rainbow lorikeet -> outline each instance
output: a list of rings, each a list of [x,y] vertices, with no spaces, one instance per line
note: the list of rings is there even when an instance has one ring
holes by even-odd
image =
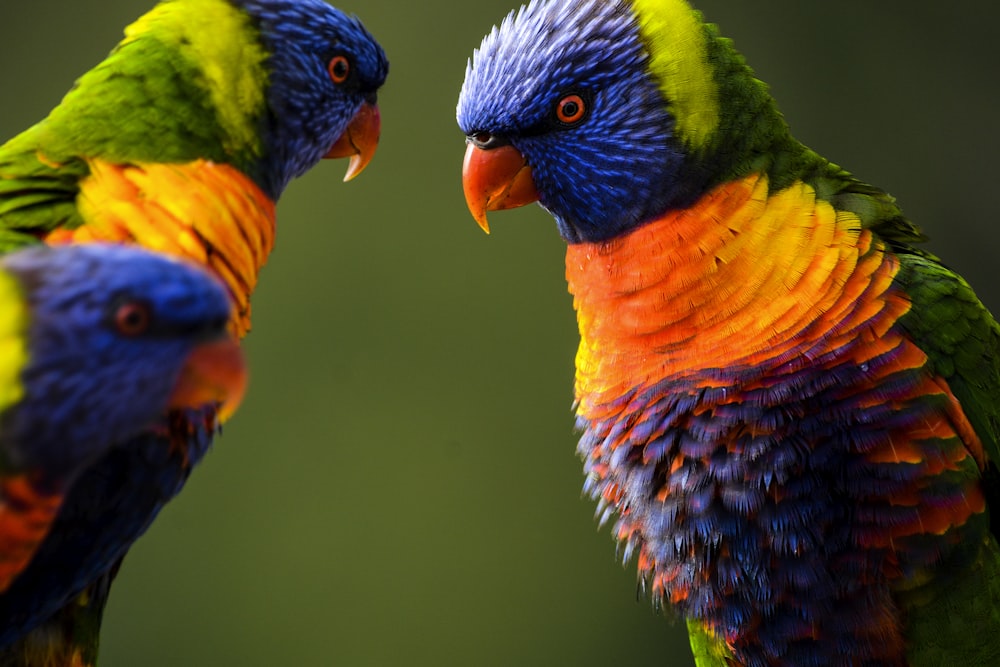
[[[245,375],[239,344],[226,330],[232,307],[226,288],[202,268],[141,249],[115,245],[93,244],[60,247],[34,246],[0,258],[0,432],[0,587],[5,601],[16,598],[20,602],[18,614],[4,620],[18,624],[45,605],[49,596],[64,594],[65,579],[55,572],[36,582],[29,597],[20,577],[31,564],[50,529],[58,529],[60,507],[73,496],[74,486],[112,450],[158,424],[167,408],[215,408],[221,418],[233,411],[242,397]],[[5,664],[79,665],[84,656],[51,656],[51,661],[28,653],[5,657]]]
[[[47,118],[0,146],[0,252],[35,243],[63,244],[102,241],[137,244],[208,266],[227,286],[236,304],[230,326],[240,336],[250,328],[250,295],[275,239],[275,204],[286,185],[325,157],[350,157],[347,179],[361,173],[374,153],[381,128],[376,96],[389,68],[382,48],[357,20],[318,0],[165,0],[125,29],[125,38],[105,60],[85,74]],[[210,406],[196,410],[173,410],[159,424],[109,452],[76,481],[38,552],[0,599],[0,664],[42,644],[52,653],[95,655],[97,631],[108,587],[125,552],[181,487],[211,442],[220,415]]]
[[[534,0],[487,35],[469,65],[458,105],[458,122],[469,139],[462,178],[472,215],[487,229],[486,212],[538,202],[553,216],[568,246],[566,269],[582,338],[576,360],[576,411],[589,494],[598,501],[600,514],[617,514],[614,532],[626,555],[637,555],[641,581],[685,618],[698,666],[1000,665],[1000,525],[990,515],[1000,507],[1000,328],[966,282],[917,244],[925,239],[888,194],[832,164],[794,139],[765,86],[718,30],[682,0]]]

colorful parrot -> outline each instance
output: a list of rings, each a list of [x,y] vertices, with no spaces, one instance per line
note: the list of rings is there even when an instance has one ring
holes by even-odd
[[[30,566],[49,530],[58,528],[60,506],[73,495],[74,485],[117,446],[135,447],[134,436],[156,426],[168,408],[217,409],[220,420],[233,411],[242,397],[246,376],[238,341],[226,331],[232,308],[226,287],[199,267],[144,250],[117,245],[89,244],[60,247],[34,246],[0,258],[0,501],[0,586],[5,604],[18,598],[18,613],[6,615],[5,634],[27,620],[52,596],[66,595],[64,577],[54,571],[37,581],[29,596],[19,576]],[[12,664],[83,664],[68,657],[48,663],[25,656]],[[147,450],[143,455],[161,458],[165,455]]]
[[[326,157],[351,157],[345,181],[361,173],[374,154],[381,128],[376,95],[389,69],[383,50],[358,20],[318,0],[164,0],[126,29],[124,39],[104,61],[86,73],[47,118],[0,146],[0,252],[40,242],[51,244],[101,242],[134,243],[207,266],[225,282],[236,304],[230,326],[241,337],[250,327],[250,295],[274,242],[276,201],[288,183]],[[173,410],[155,427],[134,436],[127,447],[116,447],[86,469],[65,498],[45,540],[26,567],[0,597],[0,665],[25,653],[81,654],[96,655],[97,630],[110,583],[125,552],[181,487],[212,441],[220,415],[212,405],[194,410]]]
[[[1000,327],[964,280],[916,245],[926,239],[887,193],[854,177],[795,140],[768,92],[731,44],[683,0],[535,0],[493,29],[471,59],[458,103],[458,123],[468,139],[462,178],[470,211],[487,232],[487,212],[539,202],[553,217],[568,246],[566,270],[582,337],[576,359],[575,406],[588,493],[599,502],[599,515],[617,517],[614,533],[626,557],[637,556],[640,581],[685,618],[699,667],[999,665],[1000,661],[1000,525],[990,515],[1000,507]]]

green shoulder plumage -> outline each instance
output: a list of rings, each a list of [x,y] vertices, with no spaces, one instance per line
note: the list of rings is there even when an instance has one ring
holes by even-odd
[[[185,163],[200,159],[246,167],[262,154],[259,127],[264,108],[264,91],[267,83],[266,54],[256,38],[248,16],[224,0],[191,0],[165,3],[130,26],[122,43],[102,63],[85,73],[48,117],[0,147],[0,250],[11,249],[58,227],[74,228],[84,223],[76,206],[80,183],[90,172],[87,160],[98,159],[115,163]]]

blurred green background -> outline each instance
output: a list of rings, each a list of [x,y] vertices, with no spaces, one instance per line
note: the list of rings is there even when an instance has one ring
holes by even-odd
[[[485,32],[513,6],[514,0],[342,0],[340,7],[359,14],[389,53],[392,74],[381,98],[383,137],[377,158],[360,179],[341,185],[345,162],[322,164],[290,187],[279,206],[279,241],[254,300],[254,330],[247,341],[253,384],[243,407],[186,488],[132,551],[115,586],[103,636],[103,667],[331,665],[691,665],[682,626],[651,612],[648,600],[636,594],[634,566],[620,567],[608,529],[597,530],[592,503],[580,498],[582,479],[570,407],[576,329],[563,275],[563,245],[550,218],[536,207],[491,216],[493,235],[484,237],[465,210],[459,175],[464,145],[453,116],[466,60]],[[836,2],[703,0],[698,6],[731,37],[771,88],[799,138],[856,174],[891,191],[934,239],[930,247],[968,278],[995,312],[1000,308],[995,269],[998,231],[996,213],[1000,55],[993,36],[1000,6],[961,0],[949,3],[855,0]],[[2,0],[0,7],[0,137],[7,138],[45,115],[77,77],[115,45],[124,26],[152,5],[147,0]]]

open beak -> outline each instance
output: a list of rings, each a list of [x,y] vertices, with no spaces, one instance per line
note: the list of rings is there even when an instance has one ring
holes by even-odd
[[[217,414],[220,423],[229,418],[237,409],[244,395],[247,379],[247,373],[242,352],[236,339],[227,335],[223,338],[200,344],[188,355],[168,404],[169,408],[197,408],[214,403],[219,406]]]
[[[358,110],[346,129],[323,158],[350,158],[349,166],[344,178],[345,182],[350,181],[362,172],[374,156],[380,136],[380,114],[377,104],[365,102]]]
[[[530,167],[521,153],[509,144],[493,148],[482,148],[470,141],[465,156],[463,166],[463,187],[468,208],[481,228],[489,234],[487,211],[501,210],[523,206],[538,200],[538,193],[535,186]]]

